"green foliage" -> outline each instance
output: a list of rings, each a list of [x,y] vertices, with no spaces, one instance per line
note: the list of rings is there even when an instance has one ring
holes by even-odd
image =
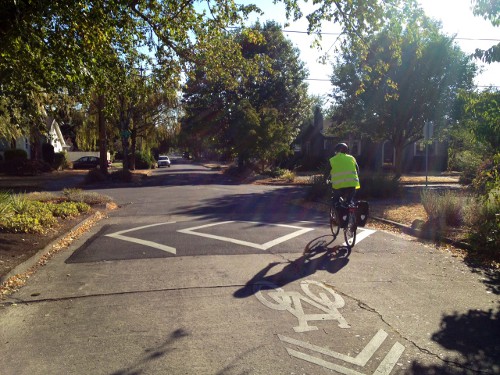
[[[334,66],[332,83],[335,88],[333,94],[336,100],[333,118],[337,127],[329,132],[336,135],[340,127],[347,127],[357,133],[365,134],[374,140],[391,140],[395,148],[395,171],[398,177],[401,173],[404,147],[423,138],[423,129],[425,122],[431,120],[438,126],[445,122],[455,104],[457,87],[472,88],[475,67],[469,57],[456,46],[449,37],[440,33],[439,26],[425,16],[414,2],[405,2],[403,9],[394,8],[389,14],[390,18],[381,31],[367,37],[364,41],[368,46],[355,42],[346,45]]]
[[[85,176],[84,182],[87,184],[106,181],[107,180],[107,176],[104,172],[97,168],[95,169],[91,169]]]
[[[497,153],[493,158],[484,162],[477,170],[476,176],[472,182],[472,185],[475,191],[481,194],[486,194],[492,190],[500,186],[500,153]]]
[[[485,196],[479,200],[475,214],[471,219],[470,224],[470,234],[469,239],[475,250],[476,251],[496,260],[500,260],[500,185],[498,185]]]
[[[67,157],[67,153],[65,152],[59,152],[54,154],[54,161],[52,165],[53,168],[57,170],[68,169],[69,167],[69,160]]]
[[[262,26],[258,22],[250,29],[245,29],[227,37],[228,42],[234,39],[240,46],[242,55],[252,69],[233,72],[235,81],[229,82],[209,72],[205,63],[195,66],[186,85],[184,97],[184,104],[185,115],[182,122],[181,136],[183,145],[192,150],[196,156],[207,150],[238,159],[240,169],[253,162],[261,172],[272,166],[290,151],[290,145],[296,136],[304,118],[308,116],[310,106],[305,81],[307,74],[303,64],[299,59],[298,52],[284,36],[279,26],[271,21]]]
[[[79,189],[64,189],[62,196],[58,196],[52,193],[46,192],[37,192],[24,195],[18,194],[13,195],[8,192],[0,192],[0,231],[19,233],[44,233],[52,227],[57,224],[57,218],[63,219],[76,216],[87,213],[91,210],[91,205],[106,203],[111,201],[110,197],[93,192],[86,192]]]
[[[8,149],[4,151],[4,155],[5,161],[6,162],[13,160],[19,159],[23,160],[27,160],[27,153],[25,150],[19,149]]]
[[[133,175],[132,174],[129,170],[121,169],[120,170],[114,171],[111,174],[111,179],[114,181],[129,182],[133,181],[132,180]]]
[[[463,119],[474,134],[477,140],[489,146],[493,152],[500,149],[500,91],[489,91],[487,90],[479,93],[473,92],[462,93],[461,97],[464,107],[464,114]]]
[[[361,187],[357,193],[357,198],[362,198],[366,199],[375,198],[379,198],[398,197],[400,194],[400,187],[398,179],[393,174],[379,173],[373,173],[365,172],[360,174],[360,183]]]
[[[44,143],[43,145],[42,143],[42,157],[43,161],[51,165],[54,163],[55,156],[54,147],[52,144],[48,143]]]
[[[0,216],[5,215],[10,211],[11,211],[11,193],[7,191],[0,191]]]
[[[50,213],[50,216],[44,216],[46,215],[41,213],[35,216],[28,214],[21,214],[15,215],[0,219],[0,230],[7,232],[20,233],[45,233],[48,228],[45,224],[53,223],[55,223],[55,219]],[[42,221],[46,223],[42,225]]]
[[[0,229],[7,232],[36,233],[44,233],[49,228],[57,222],[50,209],[46,203],[27,200],[22,195],[13,195],[11,198],[11,206],[12,210],[0,218]]]
[[[156,162],[153,156],[150,152],[142,151],[136,151],[135,156],[135,158],[136,168],[141,169],[152,169]]]
[[[476,175],[478,169],[482,163],[482,157],[472,151],[466,150],[461,152],[455,153],[453,163],[453,169],[461,172],[460,179],[461,184],[470,184]]]
[[[75,217],[90,210],[90,206],[88,204],[81,202],[63,202],[56,204],[49,204],[49,208],[54,216],[57,217],[66,218],[71,217]]]
[[[17,214],[22,214],[27,212],[29,208],[29,202],[23,195],[19,194],[15,194],[10,197],[10,206],[13,212]]]

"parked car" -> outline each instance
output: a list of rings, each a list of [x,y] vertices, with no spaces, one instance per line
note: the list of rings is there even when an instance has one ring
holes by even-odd
[[[170,167],[171,166],[171,162],[168,156],[164,155],[160,155],[157,163],[158,167],[162,167],[162,166],[166,167]]]
[[[99,157],[91,156],[85,156],[80,158],[73,162],[73,169],[91,169],[99,167],[100,163],[100,159]],[[111,161],[107,160],[108,167],[111,166]]]

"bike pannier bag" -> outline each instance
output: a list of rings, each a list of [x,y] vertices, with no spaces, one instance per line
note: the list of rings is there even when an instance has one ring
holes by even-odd
[[[338,205],[336,209],[337,213],[337,218],[339,218],[339,224],[338,222],[339,227],[344,228],[347,226],[348,218],[348,208],[340,205]]]
[[[359,226],[364,227],[368,219],[369,213],[369,205],[367,201],[358,201],[357,218],[357,222]]]

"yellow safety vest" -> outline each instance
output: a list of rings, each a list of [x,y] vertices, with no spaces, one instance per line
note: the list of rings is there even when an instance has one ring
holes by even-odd
[[[356,161],[353,156],[344,154],[339,152],[329,160],[331,168],[331,179],[332,187],[335,189],[350,187],[360,188],[360,184],[358,174],[356,168]]]

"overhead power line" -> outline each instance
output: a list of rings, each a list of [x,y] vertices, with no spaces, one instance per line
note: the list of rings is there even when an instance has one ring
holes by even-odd
[[[320,32],[316,33],[316,32],[312,33],[306,32],[308,31],[292,30],[282,29],[282,32],[287,33],[297,33],[301,34],[318,35],[329,35],[338,36],[342,34],[338,32]],[[482,41],[485,41],[500,42],[500,39],[494,38],[480,38],[460,37],[455,37],[455,39],[460,40]]]

